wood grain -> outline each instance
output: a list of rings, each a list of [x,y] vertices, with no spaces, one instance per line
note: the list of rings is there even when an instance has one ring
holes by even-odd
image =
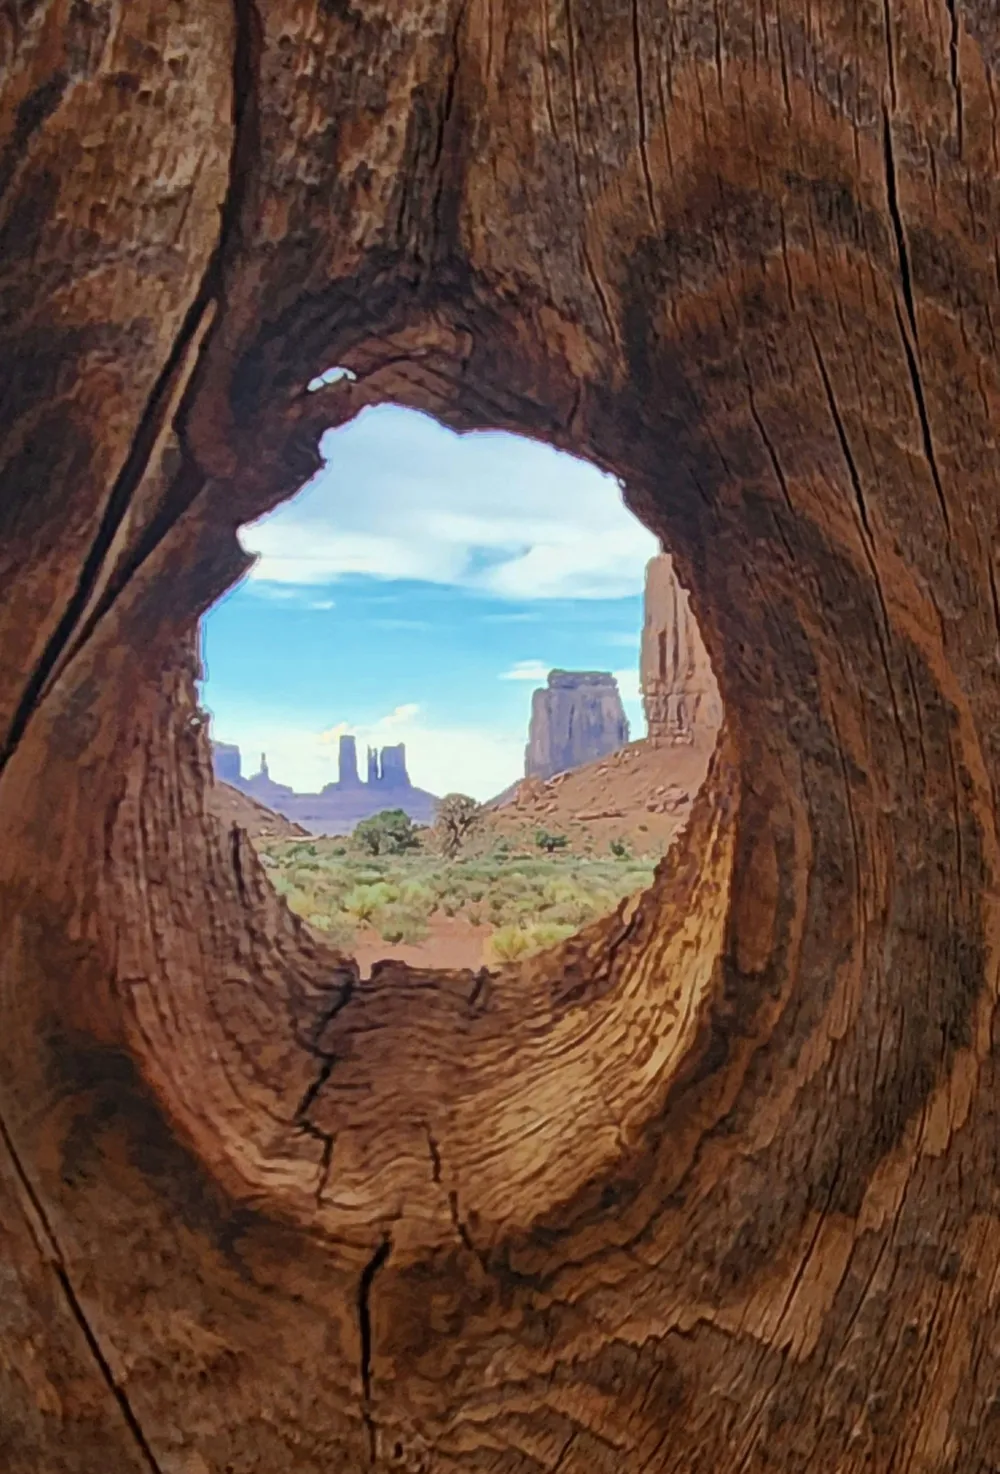
[[[996,1053],[1000,603],[996,576],[1000,155],[996,113],[1000,21],[985,0],[815,0],[805,11],[773,0],[370,0],[204,0],[200,5],[24,0],[0,7],[0,307],[7,367],[0,390],[0,821],[0,1270],[0,1451],[11,1474],[278,1474],[393,1469],[430,1474],[799,1474],[993,1474],[1000,1469],[1000,1215]],[[286,912],[241,834],[215,819],[194,655],[198,617],[246,568],[235,529],[290,494],[315,467],[321,429],[386,400],[426,409],[457,429],[510,428],[560,446],[620,475],[632,508],[672,549],[719,677],[728,719],[720,750],[684,837],[642,899],[542,957],[486,975],[381,969],[368,981]],[[309,395],[308,380],[337,363],[358,377]]]

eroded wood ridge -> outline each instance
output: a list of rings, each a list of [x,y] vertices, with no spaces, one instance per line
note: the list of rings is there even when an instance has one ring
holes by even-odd
[[[1000,236],[996,91],[1000,22],[979,0],[819,0],[805,11],[771,0],[609,0],[214,3],[192,8],[41,0],[0,13],[0,308],[8,372],[0,389],[0,720],[7,752],[0,787],[0,1113],[7,1142],[0,1219],[0,1454],[15,1473],[357,1471],[738,1474],[767,1469],[981,1474],[1000,1469],[1000,1213],[996,1110],[998,654],[996,435]],[[314,470],[321,430],[386,399],[430,411],[455,428],[511,428],[574,451],[622,477],[631,506],[670,546],[702,624],[726,701],[727,730],[688,828],[645,896],[538,959],[478,976],[383,966],[368,979],[287,913],[243,836],[211,817],[207,743],[193,657],[198,617],[247,567],[235,529],[290,494]],[[357,376],[311,395],[308,381],[336,363]]]

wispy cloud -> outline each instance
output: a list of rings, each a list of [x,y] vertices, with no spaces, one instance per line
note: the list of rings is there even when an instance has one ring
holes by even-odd
[[[646,560],[657,551],[657,541],[625,508],[618,483],[592,466],[532,440],[489,432],[456,435],[425,415],[389,406],[367,409],[353,421],[323,438],[326,466],[297,497],[240,533],[245,548],[258,556],[250,582],[297,586],[329,583],[350,574],[387,579],[408,579],[479,590],[515,600],[618,598],[639,592]]]
[[[516,681],[545,682],[552,666],[540,660],[534,659],[516,661],[511,668],[500,674],[500,680]]]
[[[251,576],[247,585],[258,598],[279,602],[303,602],[307,597],[306,592],[292,584],[281,583],[269,578],[255,578]]]
[[[407,703],[398,706],[392,711],[375,722],[371,728],[372,732],[378,734],[402,730],[413,724],[420,711],[420,706],[416,703]]]
[[[256,577],[251,576],[243,586],[246,590],[262,600],[297,606],[318,611],[328,611],[336,608],[336,601],[330,597],[316,597],[315,586],[281,582],[270,578]]]
[[[419,703],[406,703],[398,706],[373,722],[365,724],[351,724],[342,720],[318,733],[316,740],[322,745],[338,743],[341,736],[352,734],[365,738],[373,744],[379,739],[412,725],[420,711]]]

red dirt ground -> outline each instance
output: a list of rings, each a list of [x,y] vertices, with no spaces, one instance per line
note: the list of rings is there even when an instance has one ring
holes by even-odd
[[[429,920],[429,934],[426,940],[418,945],[392,944],[385,941],[369,927],[359,927],[351,954],[357,958],[363,978],[369,976],[373,963],[386,959],[394,959],[419,968],[469,969],[475,971],[484,965],[484,946],[492,931],[490,925],[474,926],[461,917],[450,918],[436,915]]]

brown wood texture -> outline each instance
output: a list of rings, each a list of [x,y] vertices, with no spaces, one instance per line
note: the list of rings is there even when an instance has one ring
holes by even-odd
[[[248,0],[4,0],[0,5],[0,1123],[0,1467],[12,1474],[334,1474],[365,1469],[507,1474],[995,1474],[1000,1467],[1000,1187],[997,1046],[1000,599],[997,592],[1000,263],[1000,20],[981,0]],[[684,840],[640,902],[531,963],[473,977],[387,967],[367,982],[286,913],[244,839],[215,820],[193,652],[198,617],[245,567],[234,530],[290,493],[315,467],[320,430],[386,399],[430,410],[452,426],[513,428],[588,457],[621,476],[634,510],[669,544],[697,611],[726,703],[726,735]],[[309,395],[306,382],[335,363],[358,377]]]

